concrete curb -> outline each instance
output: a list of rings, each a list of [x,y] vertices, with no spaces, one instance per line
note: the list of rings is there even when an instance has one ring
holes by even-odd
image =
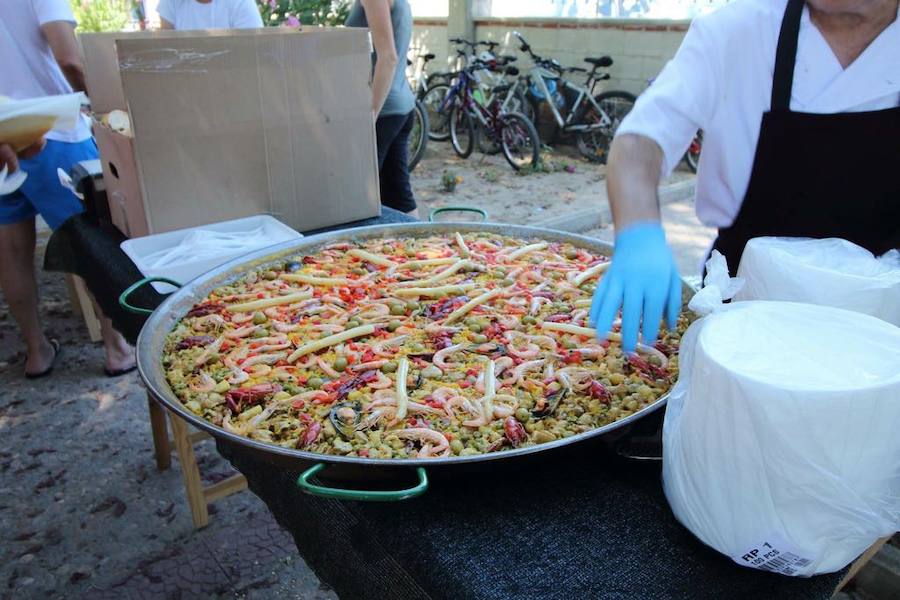
[[[581,209],[534,224],[544,227],[572,233],[580,233],[612,223],[612,216],[608,201],[604,194],[602,198],[598,198],[598,202],[596,207]],[[659,200],[661,205],[694,199],[696,177],[691,176],[659,187]]]
[[[601,205],[595,208],[580,209],[573,212],[549,219],[541,223],[534,223],[539,226],[571,233],[578,233],[603,226],[606,223],[610,222],[608,203],[604,201]]]

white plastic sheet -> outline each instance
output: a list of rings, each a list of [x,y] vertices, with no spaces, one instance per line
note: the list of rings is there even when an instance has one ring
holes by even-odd
[[[721,305],[691,326],[681,342],[679,380],[670,396],[664,426],[664,489],[675,516],[703,542],[733,559],[737,564],[792,575],[807,576],[842,569],[878,539],[900,528],[900,328],[863,314],[830,307],[793,303],[756,301]]]
[[[869,251],[846,240],[836,238],[820,239],[764,237],[750,240],[745,249],[738,273],[746,282],[735,300],[781,300],[826,305],[866,313],[900,326],[900,252],[893,250],[876,259]]]

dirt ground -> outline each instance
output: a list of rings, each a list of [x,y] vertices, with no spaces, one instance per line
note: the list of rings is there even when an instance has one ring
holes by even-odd
[[[145,396],[136,373],[112,380],[102,375],[102,348],[89,341],[85,328],[69,305],[63,275],[38,271],[42,295],[40,311],[48,332],[62,342],[63,350],[53,375],[33,382],[22,377],[24,359],[16,327],[4,302],[0,302],[0,527],[0,598],[269,598],[334,599],[334,593],[307,568],[289,535],[276,524],[259,498],[246,491],[211,504],[210,526],[199,532],[193,529],[177,461],[165,472],[155,470]],[[564,163],[551,172],[516,176],[500,157],[462,161],[449,156],[437,143],[412,178],[418,198],[426,209],[457,203],[487,208],[493,221],[539,224],[564,213],[605,203],[602,168],[561,153],[550,158]],[[711,233],[696,222],[689,200],[665,205],[670,237],[682,267],[700,262]],[[206,483],[217,482],[233,472],[209,442],[198,445],[198,460]],[[453,194],[440,191],[440,181],[445,169],[462,178]],[[611,227],[591,229],[588,234],[610,239]],[[41,231],[38,265],[49,234]]]

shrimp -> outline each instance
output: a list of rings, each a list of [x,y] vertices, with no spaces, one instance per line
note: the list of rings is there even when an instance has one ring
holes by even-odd
[[[456,366],[456,363],[445,363],[444,359],[448,357],[453,353],[460,350],[465,346],[462,344],[455,344],[447,347],[435,353],[432,361],[434,365],[441,369],[443,371]]]
[[[224,342],[225,338],[220,336],[205,349],[197,358],[194,363],[195,367],[203,366],[215,354],[216,354]]]
[[[418,454],[418,458],[444,457],[449,454],[449,443],[446,437],[439,432],[425,428],[410,428],[392,432],[400,438],[419,442],[422,446]]]
[[[245,338],[261,328],[255,325],[250,325],[233,330],[225,333],[224,336],[230,339],[234,339]]]
[[[189,389],[196,393],[207,393],[213,391],[217,383],[205,372],[200,372],[199,382],[193,382],[189,383]]]

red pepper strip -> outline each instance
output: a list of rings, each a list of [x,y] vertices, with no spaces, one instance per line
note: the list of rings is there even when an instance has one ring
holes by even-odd
[[[190,317],[205,316],[214,313],[219,313],[223,311],[225,307],[219,303],[208,303],[204,304],[201,304],[194,307],[186,314],[186,317]]]
[[[574,351],[570,352],[566,351],[563,351],[563,360],[568,364],[581,364],[583,360],[582,354],[578,351]]]
[[[200,346],[205,346],[216,340],[211,336],[188,336],[177,343],[176,350],[182,350]]]
[[[361,374],[347,378],[330,382],[324,385],[322,389],[327,392],[332,393],[335,401],[343,400],[351,391],[366,384],[373,382],[378,378],[377,371],[373,370],[369,370]]]
[[[590,387],[590,393],[593,398],[598,399],[602,401],[606,404],[608,404],[611,398],[611,394],[607,388],[601,383],[597,381],[592,381]]]
[[[557,315],[552,315],[544,319],[545,321],[552,322],[560,322],[571,321],[572,316],[567,314],[555,314]]]
[[[506,438],[511,443],[513,447],[516,447],[527,439],[527,435],[525,430],[521,423],[511,416],[504,421],[504,430]]]
[[[309,446],[314,443],[317,439],[321,430],[321,425],[316,422],[312,422],[309,426],[304,434],[300,440],[300,446],[305,447]]]

